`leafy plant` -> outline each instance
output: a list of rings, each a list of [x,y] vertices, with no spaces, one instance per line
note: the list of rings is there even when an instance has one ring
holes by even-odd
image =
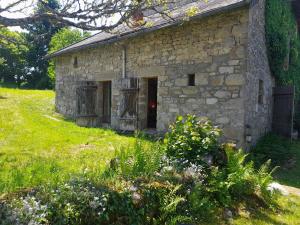
[[[124,176],[131,177],[135,177],[145,175],[152,175],[159,169],[160,165],[161,159],[164,153],[164,150],[159,142],[153,143],[145,142],[137,138],[134,144],[131,148],[130,146],[125,149],[124,147],[120,147],[116,152],[115,157],[116,163],[119,164],[118,171]]]
[[[166,138],[166,143],[150,143],[137,138],[133,146],[120,148],[116,153],[116,157],[111,161],[109,169],[99,178],[90,179],[88,174],[76,179],[66,182],[59,183],[53,187],[43,185],[23,197],[1,205],[0,211],[1,225],[14,224],[44,224],[70,224],[79,225],[94,224],[137,225],[141,224],[150,225],[191,223],[197,224],[220,216],[225,209],[230,209],[234,210],[235,206],[250,199],[262,202],[266,205],[271,205],[276,198],[276,194],[268,188],[273,180],[269,161],[256,170],[252,161],[247,161],[247,155],[241,150],[236,150],[232,145],[220,143],[218,139],[220,132],[217,128],[213,127],[210,121],[197,119],[194,115],[179,118]],[[218,159],[221,152],[225,152],[223,160],[214,160],[211,164],[206,158]],[[197,155],[196,160],[192,160],[192,153]],[[168,157],[165,156],[164,150],[169,150]],[[189,132],[194,132],[190,136]],[[183,160],[178,157],[183,156]],[[176,142],[177,138],[181,141]]]
[[[276,198],[276,194],[268,189],[273,180],[272,174],[276,170],[276,166],[274,169],[270,169],[270,164],[271,160],[267,161],[260,166],[257,171],[254,167],[254,161],[246,161],[247,156],[242,150],[238,150],[237,152],[233,149],[227,147],[226,151],[228,159],[227,169],[227,181],[228,189],[234,198],[242,199],[252,195],[256,195],[269,204],[272,204]]]
[[[292,148],[293,146],[291,141],[290,140],[280,136],[273,134],[268,134],[260,139],[257,144],[257,145],[252,148],[250,152],[251,159],[255,162],[256,166],[257,167],[264,163],[270,159],[271,159],[271,166],[275,167],[276,166],[280,166],[284,165],[286,161],[293,157]]]
[[[167,135],[165,139],[166,148],[166,152],[167,156],[173,160],[177,161],[179,165],[186,166],[190,164],[206,165],[209,163],[204,159],[210,155],[208,154],[216,155],[216,153],[219,149],[218,139],[221,133],[221,131],[212,125],[210,121],[206,119],[200,119],[193,115],[188,115],[185,117],[179,116],[174,124],[170,125],[170,131]]]
[[[191,220],[191,218],[179,214],[177,209],[178,209],[179,204],[185,201],[186,199],[177,193],[178,191],[181,187],[181,185],[177,185],[171,190],[163,196],[162,195],[160,211],[162,212],[160,217],[158,221],[156,221],[156,224],[163,224],[163,223],[167,225],[175,225],[179,222],[186,222],[190,220]]]
[[[300,76],[299,78],[300,60],[299,56],[300,48],[300,41],[297,29],[297,21],[293,12],[290,1],[280,0],[266,0],[266,40],[269,59],[270,66],[272,73],[275,76],[277,85],[295,85],[296,89],[296,104],[299,105],[300,95]],[[296,110],[295,122],[298,129],[300,129],[300,113],[299,106]]]
[[[4,82],[5,83],[13,83],[19,86],[24,82],[24,78],[28,71],[28,67],[26,59],[26,55],[28,51],[28,47],[26,44],[25,35],[22,33],[11,31],[7,28],[1,27],[0,30],[0,36],[6,38],[0,38],[0,83]]]

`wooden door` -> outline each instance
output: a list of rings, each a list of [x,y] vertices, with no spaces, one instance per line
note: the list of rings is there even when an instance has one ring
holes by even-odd
[[[103,123],[111,123],[111,81],[106,81],[108,82],[103,82]]]
[[[274,88],[273,94],[274,96],[273,115],[273,119],[272,128],[273,132],[280,135],[288,137],[291,137],[293,130],[294,105],[294,97],[295,93],[294,88],[293,86],[288,86],[284,87],[278,87]]]

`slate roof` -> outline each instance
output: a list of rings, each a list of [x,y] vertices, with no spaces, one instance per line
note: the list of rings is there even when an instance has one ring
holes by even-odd
[[[164,18],[159,14],[154,14],[147,17],[145,21],[151,21],[151,26],[142,26],[134,28],[130,28],[123,25],[119,27],[110,33],[106,32],[101,32],[94,35],[81,41],[66,47],[53,53],[46,56],[47,59],[61,55],[67,53],[73,52],[82,49],[112,43],[142,34],[155,31],[163,28],[176,25],[181,24],[184,18],[186,18],[187,12],[192,7],[197,7],[197,14],[189,18],[189,20],[200,18],[214,14],[227,11],[244,6],[248,4],[250,0],[209,0],[206,2],[203,0],[198,0],[198,1],[186,4],[176,8],[173,8],[170,12],[173,19]]]

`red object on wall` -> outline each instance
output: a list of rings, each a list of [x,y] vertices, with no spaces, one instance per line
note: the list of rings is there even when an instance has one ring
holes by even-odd
[[[152,109],[156,109],[157,105],[158,104],[154,101],[150,101],[149,104],[149,108]]]

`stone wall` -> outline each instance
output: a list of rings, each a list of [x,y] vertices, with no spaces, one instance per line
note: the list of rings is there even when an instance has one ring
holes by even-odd
[[[247,72],[245,91],[245,118],[246,136],[248,136],[248,141],[246,141],[248,146],[255,144],[260,137],[271,130],[272,116],[272,105],[273,101],[272,92],[274,84],[274,79],[271,74],[268,62],[265,35],[265,0],[253,0],[250,5],[249,18],[249,32]],[[263,81],[263,101],[261,105],[258,101],[259,85],[259,80]]]
[[[212,16],[195,21],[187,22],[181,25],[164,29],[114,44],[83,50],[79,52],[58,57],[56,61],[56,72],[57,76],[56,85],[56,106],[58,111],[67,116],[74,117],[76,102],[75,89],[77,81],[84,80],[99,81],[112,80],[112,127],[117,129],[119,125],[119,116],[120,97],[119,82],[122,72],[122,48],[126,47],[127,54],[126,73],[128,77],[142,77],[139,101],[140,115],[139,128],[144,128],[145,124],[146,103],[147,95],[145,91],[147,77],[158,77],[158,116],[157,128],[161,131],[166,131],[170,123],[179,115],[191,113],[201,116],[207,116],[224,129],[225,138],[238,142],[241,146],[244,142],[245,109],[244,99],[247,99],[245,84],[250,84],[246,79],[248,36],[248,30],[249,8],[242,8],[231,12]],[[188,74],[195,74],[195,86],[188,86]],[[78,59],[78,68],[73,68],[73,59],[76,55]]]

